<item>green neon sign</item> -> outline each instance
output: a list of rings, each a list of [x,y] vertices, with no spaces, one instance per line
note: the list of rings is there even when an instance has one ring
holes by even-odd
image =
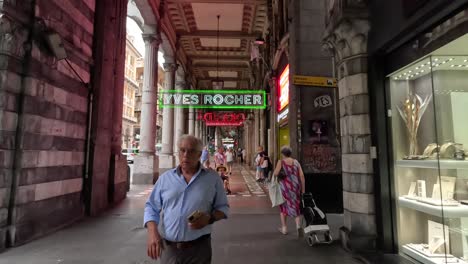
[[[198,109],[202,108],[209,109],[266,109],[266,92],[258,90],[164,90],[160,93],[159,100],[159,108],[193,108]]]

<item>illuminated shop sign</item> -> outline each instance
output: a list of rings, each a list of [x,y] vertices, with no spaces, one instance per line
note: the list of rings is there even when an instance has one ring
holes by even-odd
[[[230,121],[210,121],[205,123],[206,126],[241,126],[243,123],[244,122]]]
[[[289,64],[288,64],[283,71],[280,76],[278,86],[278,112],[282,111],[289,103]]]
[[[200,108],[223,109],[266,109],[266,95],[265,91],[253,90],[167,90],[165,91],[161,91],[159,101],[159,106],[162,108]]]
[[[289,109],[290,108],[286,108],[285,110],[278,114],[277,118],[277,122],[279,123],[288,117]]]
[[[236,123],[240,122],[240,123],[244,122],[246,118],[244,113],[223,113],[211,112],[203,113],[199,112],[197,115],[197,120],[203,120],[206,122],[232,122]]]

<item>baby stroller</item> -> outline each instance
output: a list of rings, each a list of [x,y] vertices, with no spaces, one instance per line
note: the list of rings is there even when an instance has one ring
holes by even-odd
[[[311,193],[304,193],[302,196],[303,215],[305,223],[304,234],[309,246],[313,246],[317,244],[329,244],[333,242],[332,237],[330,233],[330,229],[327,223],[326,215],[317,207],[315,202]],[[322,236],[322,234],[324,239],[322,240],[318,237]]]

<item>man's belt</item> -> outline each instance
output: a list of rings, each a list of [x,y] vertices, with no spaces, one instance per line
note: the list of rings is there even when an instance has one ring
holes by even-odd
[[[168,246],[172,246],[177,248],[178,249],[184,249],[192,247],[200,243],[201,242],[211,238],[211,236],[210,234],[206,234],[196,239],[191,241],[177,242],[170,241],[166,240],[165,241]]]

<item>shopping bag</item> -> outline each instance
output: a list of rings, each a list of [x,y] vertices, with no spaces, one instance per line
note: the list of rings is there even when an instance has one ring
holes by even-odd
[[[282,195],[281,190],[280,184],[278,182],[276,177],[274,176],[272,176],[272,178],[268,187],[269,191],[269,196],[272,203],[272,207],[278,206],[284,203],[285,201]]]

